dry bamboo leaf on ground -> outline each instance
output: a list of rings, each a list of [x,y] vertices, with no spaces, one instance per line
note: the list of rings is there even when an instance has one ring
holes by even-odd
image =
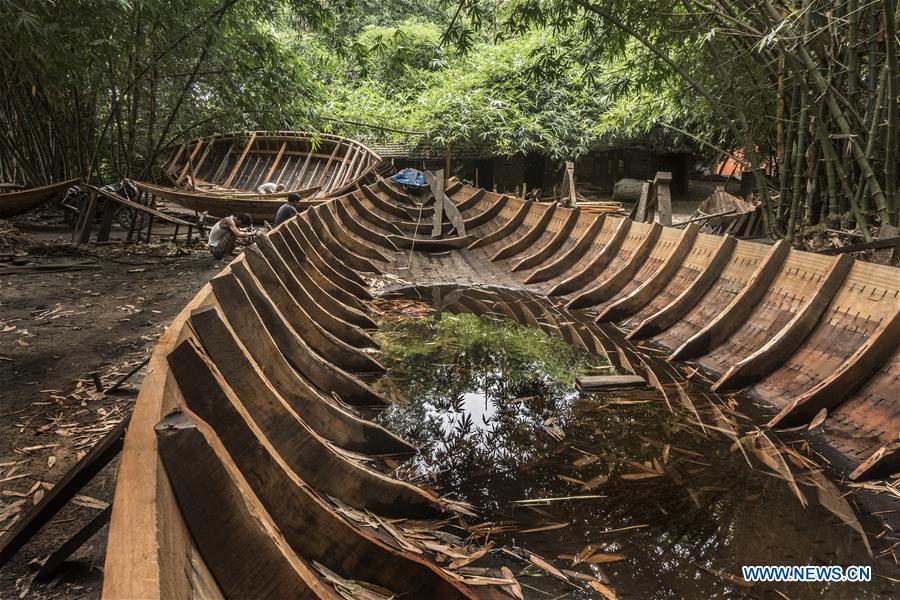
[[[605,475],[599,475],[589,480],[581,487],[579,491],[583,492],[592,490],[608,482],[609,477]]]
[[[814,429],[822,424],[826,419],[828,415],[828,412],[826,408],[822,408],[814,417],[809,424],[807,429],[810,430]]]
[[[558,479],[581,486],[585,485],[585,481],[575,478],[563,475],[557,475]]]
[[[578,468],[592,464],[598,462],[600,459],[600,457],[595,455],[587,455],[589,456],[584,456],[573,461],[572,465]]]
[[[448,569],[457,569],[465,566],[485,556],[493,547],[493,543],[488,543],[487,545],[465,558],[456,559],[448,565]]]
[[[611,553],[597,553],[583,559],[582,562],[590,564],[602,564],[622,561],[627,560],[627,556],[621,554]]]
[[[843,496],[838,488],[821,471],[814,471],[809,474],[817,485],[817,494],[820,504],[830,511],[859,534],[870,557],[873,553],[862,525],[850,504]]]
[[[758,447],[754,445],[753,450],[758,457],[778,475],[787,481],[792,491],[804,507],[808,506],[805,495],[801,492],[791,471],[784,459],[780,451],[762,430],[756,439],[763,441],[763,447]]]
[[[561,529],[566,527],[571,524],[568,522],[560,522],[534,528],[526,529],[519,531],[519,533],[531,533]]]
[[[622,474],[619,478],[626,480],[640,480],[653,478],[660,477],[662,473],[653,472],[649,472],[635,473],[630,473]]]
[[[589,586],[595,591],[596,591],[602,595],[608,600],[617,600],[617,597],[612,589],[602,583],[598,581],[594,580],[594,581],[589,582]]]
[[[749,588],[754,586],[754,582],[749,582],[740,577],[724,572],[720,570],[695,563],[696,567],[721,579],[740,586]]]
[[[503,589],[518,600],[524,600],[524,595],[520,584],[519,584],[511,570],[507,566],[502,566],[500,570],[503,577],[512,580],[513,583],[503,586]]]
[[[546,572],[554,576],[563,580],[568,581],[568,577],[555,567],[538,556],[530,553],[528,561]]]

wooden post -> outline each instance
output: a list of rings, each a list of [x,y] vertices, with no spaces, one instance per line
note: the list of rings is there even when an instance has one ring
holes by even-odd
[[[574,161],[566,161],[566,171],[565,176],[568,180],[569,206],[573,207],[577,206],[577,199],[574,176]]]
[[[446,179],[449,179],[451,172],[451,146],[449,142],[446,144],[445,157],[444,175]]]
[[[444,196],[444,170],[439,170],[433,175],[427,171],[425,173],[426,180],[429,184],[435,199],[433,215],[433,220],[431,238],[437,238],[441,236],[442,230],[445,197]]]
[[[76,244],[83,244],[89,241],[96,210],[97,200],[97,194],[92,192],[88,201],[87,206],[84,210],[82,216],[81,228],[77,231],[76,238]]]
[[[102,221],[97,236],[97,242],[108,242],[114,214],[117,208],[117,204],[107,198],[105,201]]]
[[[670,187],[672,176],[671,172],[657,172],[653,181],[656,192],[656,204],[659,214],[659,223],[665,226],[672,226],[672,220],[671,192]]]

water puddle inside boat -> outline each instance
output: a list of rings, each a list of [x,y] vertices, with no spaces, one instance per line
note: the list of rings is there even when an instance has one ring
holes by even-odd
[[[385,426],[421,447],[420,455],[398,468],[397,475],[476,506],[480,519],[495,524],[489,538],[497,546],[531,551],[558,567],[603,581],[621,598],[893,598],[900,575],[892,558],[871,559],[859,535],[816,501],[816,491],[802,484],[808,507],[803,507],[786,481],[768,473],[723,435],[703,430],[682,410],[670,410],[655,391],[637,389],[601,394],[580,394],[573,385],[577,374],[613,374],[605,360],[534,328],[474,315],[444,313],[437,316],[384,316],[378,334],[388,372],[375,386],[395,402],[379,419]],[[742,565],[872,565],[874,575],[871,583],[768,583],[747,587],[740,576]],[[533,567],[519,577],[527,597],[599,597],[571,574],[573,585],[564,584]],[[508,563],[518,574],[525,564]]]

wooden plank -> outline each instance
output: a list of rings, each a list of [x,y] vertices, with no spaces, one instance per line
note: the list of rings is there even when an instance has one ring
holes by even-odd
[[[658,294],[665,288],[679,270],[692,247],[699,231],[699,225],[691,224],[683,232],[672,251],[656,273],[628,295],[617,300],[606,307],[596,318],[596,322],[608,322],[621,320],[641,310]]]
[[[426,181],[429,185],[434,196],[434,208],[432,218],[432,225],[431,238],[439,238],[442,234],[445,198],[444,193],[444,170],[439,170],[433,174],[429,171],[425,171],[425,177]]]
[[[573,161],[567,161],[565,166],[566,170],[566,175],[568,180],[569,196],[569,206],[573,208],[577,206],[577,196],[574,177],[575,166]]]
[[[786,406],[767,424],[771,427],[789,427],[810,421],[822,408],[830,409],[839,404],[851,393],[855,390],[897,350],[897,341],[900,337],[900,307],[897,307],[891,317],[885,319],[856,351],[834,372],[814,387],[793,400]]]
[[[632,212],[631,217],[635,222],[646,222],[647,218],[648,205],[650,201],[652,183],[648,181],[643,182],[639,199]]]
[[[578,208],[571,209],[563,225],[554,237],[541,248],[532,254],[523,258],[514,265],[510,271],[514,272],[536,267],[552,256],[567,241],[572,230],[580,217],[580,211]]]
[[[274,161],[271,166],[264,178],[262,183],[268,183],[281,161],[285,150],[287,146],[287,141],[282,142],[282,143]]]
[[[495,202],[483,211],[467,219],[464,219],[464,226],[468,229],[473,229],[482,225],[486,224],[498,216],[509,200],[509,196],[499,196]]]
[[[185,523],[200,553],[226,598],[323,598],[339,600],[340,596],[322,581],[314,570],[291,549],[212,431],[182,412],[175,411],[163,419],[155,428],[159,454],[172,487]]]
[[[222,185],[224,187],[229,187],[232,181],[237,174],[252,146],[256,138],[256,132],[253,132],[245,145],[243,150],[231,171],[229,176]]]
[[[233,140],[225,154],[223,156],[218,167],[210,179],[210,183],[217,183],[221,178],[227,168],[228,160],[237,144],[237,140]]]
[[[81,227],[77,232],[75,240],[76,244],[84,244],[89,242],[98,203],[97,198],[97,193],[91,193],[80,222]]]
[[[626,339],[645,339],[656,335],[673,326],[700,302],[729,261],[738,241],[732,236],[724,236],[716,249],[711,260],[700,275],[676,298],[660,311],[644,320],[627,335]]]
[[[409,457],[417,453],[415,448],[377,424],[361,418],[347,410],[330,396],[323,394],[290,365],[254,310],[246,310],[233,313],[227,321],[214,305],[191,311],[190,325],[219,370],[239,373],[258,368],[268,382],[295,413],[318,434],[343,449],[373,456]]]
[[[827,248],[816,253],[827,255],[834,255],[859,252],[869,250],[887,248],[900,248],[900,237],[888,237],[890,238],[881,239],[834,248]]]
[[[744,324],[780,271],[790,251],[790,244],[785,240],[780,240],[771,249],[743,288],[720,314],[685,342],[671,354],[668,360],[687,360],[707,353],[726,339],[735,331]]]
[[[635,375],[613,375],[609,376],[580,376],[576,377],[576,386],[582,391],[588,392],[597,391],[606,391],[626,388],[643,387],[647,387],[647,382],[645,378]]]
[[[552,263],[535,271],[525,279],[524,284],[540,283],[559,276],[578,263],[591,247],[601,232],[605,223],[606,214],[602,213],[595,218],[591,225],[579,239],[571,250]]]
[[[54,574],[61,564],[110,521],[112,510],[112,504],[98,513],[78,531],[47,557],[36,574],[36,580],[47,580]]]
[[[181,182],[188,173],[193,165],[193,161],[200,149],[203,145],[203,139],[201,138],[196,145],[189,155],[186,161],[182,170],[178,176],[175,182],[177,184]]]
[[[126,416],[111,430],[48,491],[37,505],[11,527],[0,543],[0,566],[2,566],[49,521],[120,452],[130,417]]]
[[[849,475],[850,479],[855,481],[864,479],[883,478],[889,477],[900,470],[900,441],[895,441],[885,445],[880,448],[864,461]]]
[[[586,308],[598,304],[615,296],[637,273],[646,261],[657,242],[663,227],[658,223],[654,223],[644,238],[626,261],[618,269],[596,285],[583,292],[571,300],[567,304],[568,309]]]
[[[466,224],[456,204],[447,197],[447,189],[444,190],[445,200],[443,204],[443,211],[455,229],[458,236],[466,236]]]
[[[659,214],[658,222],[664,226],[672,226],[672,210],[670,184],[672,180],[672,174],[669,172],[657,172],[653,182],[657,193],[656,203]]]
[[[545,207],[543,213],[537,223],[522,236],[509,244],[501,248],[491,257],[490,261],[497,261],[512,257],[522,252],[532,244],[542,235],[558,209],[557,204],[552,204]],[[526,203],[529,204],[537,204],[535,203]]]
[[[820,286],[802,309],[795,313],[790,322],[778,332],[765,344],[753,353],[728,369],[712,387],[714,391],[742,388],[756,382],[785,363],[788,359],[803,343],[812,331],[836,294],[843,285],[854,261],[849,255],[842,255],[834,262],[825,275]]]
[[[328,173],[331,165],[342,143],[341,142],[337,142],[329,158],[322,171],[316,184],[316,186],[322,186]]]
[[[564,295],[579,290],[592,282],[601,273],[617,254],[628,234],[633,223],[632,219],[624,218],[619,222],[613,235],[592,261],[580,270],[556,285],[548,292],[548,296],[555,296]]]

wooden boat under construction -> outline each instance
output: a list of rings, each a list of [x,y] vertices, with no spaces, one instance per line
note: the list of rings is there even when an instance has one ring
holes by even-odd
[[[139,181],[133,181],[139,191],[153,197],[172,202],[199,213],[205,213],[217,217],[221,217],[244,213],[250,214],[256,224],[260,224],[265,220],[273,220],[278,208],[285,202],[286,194],[261,195],[256,193],[224,192],[213,193],[201,191],[191,191],[157,185]],[[320,204],[322,199],[313,200],[306,196],[301,200],[299,210]]]
[[[64,194],[68,188],[78,183],[78,179],[70,180],[26,189],[0,193],[0,218],[9,218],[29,211]]]
[[[374,181],[383,160],[375,152],[359,142],[336,135],[295,132],[251,132],[238,134],[217,135],[190,140],[173,149],[162,165],[163,172],[176,187],[165,192],[165,197],[195,210],[205,211],[216,216],[224,216],[237,208],[249,213],[268,214],[269,204],[284,199],[289,193],[299,193],[303,198],[320,199],[343,194],[361,183]],[[263,196],[257,191],[260,186],[268,183],[284,186],[280,192]],[[164,188],[158,188],[153,193],[163,195]]]
[[[436,562],[435,549],[450,543],[400,532],[404,524],[449,517],[462,508],[379,471],[380,460],[408,458],[415,449],[365,418],[387,404],[360,376],[381,371],[368,331],[374,326],[366,308],[371,293],[362,274],[390,273],[418,286],[454,285],[443,307],[461,312],[494,313],[552,332],[662,386],[678,383],[685,364],[710,378],[709,393],[733,389],[770,408],[769,426],[779,427],[808,422],[826,408],[827,418],[815,442],[839,473],[856,480],[898,472],[900,328],[900,269],[794,250],[782,241],[771,246],[700,233],[696,225],[680,229],[518,199],[451,182],[445,191],[453,206],[420,206],[394,185],[381,181],[322,203],[272,231],[217,275],[176,318],[156,347],[129,427],[118,477],[105,570],[104,595],[109,598],[162,597],[335,597],[353,584],[407,598],[504,597],[518,585],[505,574],[477,581]]]

